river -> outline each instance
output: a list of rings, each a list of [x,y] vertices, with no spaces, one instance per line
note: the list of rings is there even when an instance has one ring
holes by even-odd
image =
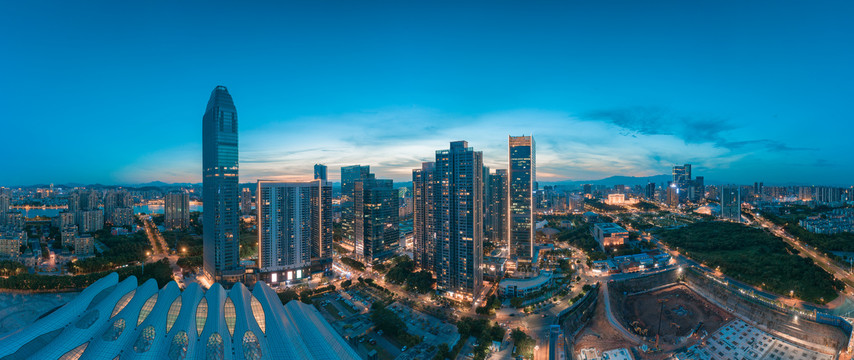
[[[41,315],[61,305],[65,304],[76,297],[80,293],[76,292],[54,293],[12,293],[0,291],[0,337],[9,332],[12,332],[32,323]]]
[[[63,208],[50,208],[46,209],[38,208],[19,208],[13,210],[22,212],[26,218],[34,218],[38,216],[47,217],[56,217],[62,211],[66,210]],[[134,213],[139,214],[139,213],[154,214],[164,214],[164,205],[160,204],[150,204],[148,205],[138,205],[133,207]],[[202,203],[191,202],[190,207],[190,211],[202,211]]]

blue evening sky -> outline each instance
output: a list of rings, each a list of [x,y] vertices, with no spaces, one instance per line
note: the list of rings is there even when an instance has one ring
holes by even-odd
[[[854,1],[496,1],[474,2],[400,1],[292,1],[284,2],[136,1],[21,1],[5,3],[0,14],[0,96],[2,145],[0,185],[77,182],[86,183],[201,182],[201,120],[210,91],[219,84],[228,86],[239,112],[241,180],[310,178],[314,162],[330,165],[330,178],[337,181],[340,165],[367,164],[381,177],[410,181],[411,170],[453,140],[468,140],[492,168],[506,168],[508,135],[534,134],[537,143],[538,177],[541,181],[596,179],[612,175],[644,176],[668,173],[673,164],[690,163],[707,181],[830,184],[851,185],[854,179],[852,100],[854,81]]]

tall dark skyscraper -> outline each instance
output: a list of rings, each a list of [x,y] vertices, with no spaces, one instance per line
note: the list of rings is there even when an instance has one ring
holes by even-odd
[[[689,185],[689,183],[692,179],[692,175],[691,164],[685,164],[681,166],[674,166],[672,170],[673,182],[678,188],[686,190]]]
[[[341,178],[342,198],[341,202],[342,224],[342,232],[343,240],[351,245],[355,246],[355,242],[353,226],[354,212],[353,213],[355,181],[365,179],[374,178],[374,175],[370,173],[370,166],[353,165],[341,168]]]
[[[741,191],[739,186],[735,185],[726,185],[721,188],[720,200],[721,217],[732,221],[741,222]]]
[[[314,167],[314,179],[323,180],[321,181],[326,182],[328,178],[327,175],[327,166],[325,165],[319,164],[315,164]]]
[[[164,226],[170,229],[181,228],[185,229],[189,227],[190,212],[189,203],[189,194],[182,191],[174,191],[164,195]]]
[[[355,250],[358,256],[368,263],[389,258],[393,256],[399,245],[399,200],[398,191],[394,189],[392,180],[383,180],[371,178],[354,181],[354,216],[353,227],[355,243]]]
[[[489,178],[489,198],[487,199],[488,205],[488,213],[487,217],[490,224],[488,227],[491,232],[487,236],[491,242],[497,246],[502,246],[508,242],[507,236],[508,226],[507,218],[508,214],[508,197],[507,184],[508,174],[506,169],[497,169]]]
[[[232,99],[225,86],[217,86],[212,92],[203,117],[203,253],[204,273],[213,281],[231,283],[239,281],[244,273],[239,260],[239,219],[240,215],[238,185],[238,124],[237,113]]]
[[[509,136],[508,147],[509,152],[508,191],[509,213],[508,219],[509,255],[511,259],[531,260],[533,254],[534,228],[534,210],[533,193],[536,180],[535,163],[535,144],[532,136]]]
[[[424,162],[421,169],[417,169],[413,170],[413,200],[414,204],[413,225],[414,236],[413,239],[414,244],[413,249],[414,260],[417,266],[423,269],[436,273],[436,260],[435,256],[437,251],[435,235],[435,208],[436,204],[435,197],[436,196],[435,189],[436,185],[435,178],[435,163],[431,162]]]
[[[645,186],[644,193],[645,198],[649,200],[655,200],[655,193],[656,187],[655,183],[651,182],[647,182],[649,183]]]
[[[429,262],[434,261],[433,270],[437,279],[437,289],[451,297],[463,300],[473,300],[481,290],[483,278],[481,265],[483,257],[483,176],[482,153],[474,151],[464,140],[450,143],[450,149],[437,151],[435,163],[423,163],[422,169],[413,171],[413,184],[415,193],[415,258],[423,268],[429,269]]]

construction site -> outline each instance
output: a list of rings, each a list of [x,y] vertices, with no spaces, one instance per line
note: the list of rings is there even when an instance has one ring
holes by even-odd
[[[587,354],[627,347],[634,359],[725,359],[731,355],[722,350],[733,347],[739,339],[766,339],[758,342],[762,347],[745,352],[744,358],[767,359],[831,359],[847,348],[850,332],[840,327],[796,317],[735,292],[722,285],[718,281],[699,271],[675,269],[634,278],[609,282],[600,288],[598,301],[590,305],[578,319],[583,321],[567,321],[563,323],[565,333],[573,334],[568,343],[575,358],[581,357],[584,350]]]
[[[679,347],[692,345],[709,334],[716,331],[732,317],[724,311],[703,299],[687,287],[680,284],[671,284],[655,290],[627,296],[620,307],[615,309],[622,323],[627,325],[628,330],[648,341],[654,341],[662,351],[669,351]]]

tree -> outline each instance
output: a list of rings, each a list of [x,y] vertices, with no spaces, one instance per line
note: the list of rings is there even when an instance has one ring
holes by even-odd
[[[533,349],[535,342],[530,336],[520,329],[514,329],[511,333],[511,338],[516,346],[516,350],[515,355],[518,355],[526,357],[533,357]]]
[[[300,299],[303,303],[310,304],[312,303],[311,299],[313,294],[314,294],[314,291],[310,289],[304,289],[300,294]]]
[[[288,303],[290,300],[294,300],[299,299],[300,296],[295,291],[291,289],[288,289],[283,292],[277,294],[279,298],[283,305]]]
[[[341,287],[345,289],[351,286],[352,284],[352,282],[349,278],[341,283]]]
[[[438,346],[438,350],[437,354],[433,357],[433,360],[441,360],[450,359],[452,356],[451,350],[448,344],[447,343],[443,343]]]
[[[510,303],[512,307],[517,308],[521,307],[523,302],[523,299],[519,297],[513,297],[512,299],[511,297]]]

